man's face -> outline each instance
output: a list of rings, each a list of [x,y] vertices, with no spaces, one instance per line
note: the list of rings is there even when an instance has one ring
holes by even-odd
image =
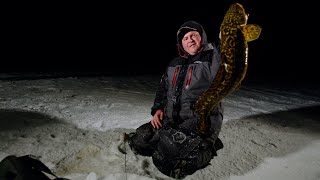
[[[185,51],[191,55],[194,55],[200,50],[201,46],[200,41],[201,43],[201,37],[198,31],[188,31],[190,32],[186,33],[182,39],[182,45]]]

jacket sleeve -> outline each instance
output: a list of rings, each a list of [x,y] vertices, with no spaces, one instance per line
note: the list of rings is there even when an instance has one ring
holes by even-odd
[[[210,123],[210,127],[208,133],[207,132],[208,137],[210,140],[211,141],[215,142],[215,141],[218,137],[221,130],[222,125],[223,121],[223,115],[224,109],[223,104],[221,101],[213,110],[210,115],[209,119]]]
[[[214,47],[213,52],[211,66],[212,70],[214,73],[214,78],[221,64],[221,60],[220,51],[219,47],[221,46],[216,46],[214,43],[213,46]]]
[[[161,78],[160,82],[157,89],[155,98],[154,103],[151,109],[151,115],[153,116],[157,110],[162,109],[162,111],[165,107],[167,103],[167,83],[167,74],[165,73]]]

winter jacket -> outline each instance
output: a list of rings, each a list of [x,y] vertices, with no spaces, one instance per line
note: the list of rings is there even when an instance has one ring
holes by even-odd
[[[194,106],[200,95],[207,90],[213,81],[220,65],[220,53],[215,44],[207,42],[207,37],[206,33],[201,25],[193,21],[185,22],[178,31],[177,36],[177,47],[180,55],[172,60],[167,67],[165,72],[162,77],[157,90],[153,106],[151,109],[151,116],[159,109],[164,110],[164,125],[170,124],[175,127],[181,128],[196,133],[197,115],[194,110]],[[192,56],[183,50],[181,40],[184,34],[191,29],[195,29],[200,33],[201,39],[202,51],[197,54]],[[210,121],[210,129],[207,135],[210,138],[215,141],[220,131],[223,118],[223,109],[221,101],[218,106],[211,112],[208,121]]]

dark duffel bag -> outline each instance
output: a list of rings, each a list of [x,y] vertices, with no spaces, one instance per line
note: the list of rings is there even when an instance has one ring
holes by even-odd
[[[30,155],[21,156],[19,157],[12,155],[10,155],[6,157],[0,162],[0,180],[67,180],[69,179],[61,178],[57,177],[54,173],[50,172],[52,171],[38,159],[34,156]],[[49,175],[53,176],[52,177],[51,179],[48,175]],[[49,174],[47,175],[45,173]]]

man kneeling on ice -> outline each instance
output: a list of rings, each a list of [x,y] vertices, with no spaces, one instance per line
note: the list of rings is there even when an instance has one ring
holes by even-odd
[[[201,94],[209,88],[215,77],[220,64],[220,53],[214,43],[208,43],[206,34],[203,28],[199,23],[192,21],[187,21],[179,29],[177,33],[178,56],[171,61],[161,79],[159,85],[151,112],[153,119],[149,122],[138,127],[135,132],[129,134],[125,134],[125,139],[128,143],[132,151],[143,156],[151,156],[154,164],[162,173],[168,176],[181,179],[208,165],[213,157],[217,155],[217,150],[223,148],[223,144],[218,137],[222,125],[223,117],[223,108],[221,102],[211,111],[207,119],[209,126],[208,131],[205,135],[197,133],[197,122],[198,116],[195,110],[195,103]]]

